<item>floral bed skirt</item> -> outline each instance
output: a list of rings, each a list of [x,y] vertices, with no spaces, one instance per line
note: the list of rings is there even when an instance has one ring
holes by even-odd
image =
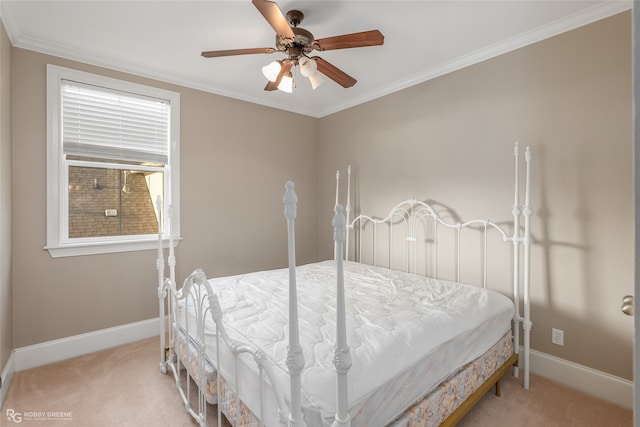
[[[444,421],[513,355],[512,333],[508,332],[493,346],[481,356],[463,367],[429,393],[410,406],[400,417],[389,425],[393,427],[433,427],[438,426]],[[222,412],[234,427],[258,427],[260,422],[244,403],[239,402],[233,390],[222,377],[220,378],[221,398],[218,403],[217,388],[217,373],[210,361],[205,358],[204,364],[206,385],[204,390],[206,401],[211,404],[220,403]],[[188,367],[191,376],[196,383],[200,385],[197,350],[195,345],[188,339],[182,331],[178,331],[176,352],[182,364]],[[240,405],[240,423],[237,422],[236,413]]]

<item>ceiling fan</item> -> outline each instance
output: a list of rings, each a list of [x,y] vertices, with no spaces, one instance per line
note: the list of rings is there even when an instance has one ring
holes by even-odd
[[[319,39],[315,39],[312,33],[298,26],[302,21],[304,17],[303,13],[297,10],[292,10],[283,15],[279,7],[275,2],[266,0],[251,0],[276,33],[275,47],[205,51],[200,54],[206,58],[251,54],[269,54],[280,51],[286,55],[285,59],[272,62],[262,68],[263,73],[269,81],[263,90],[270,91],[278,89],[291,93],[294,85],[292,70],[297,65],[300,69],[300,74],[309,78],[313,89],[320,85],[323,80],[319,72],[345,88],[351,87],[357,82],[354,78],[325,60],[317,56],[308,56],[315,50],[322,51],[340,49],[383,45],[384,37],[380,31],[374,30],[342,35]]]

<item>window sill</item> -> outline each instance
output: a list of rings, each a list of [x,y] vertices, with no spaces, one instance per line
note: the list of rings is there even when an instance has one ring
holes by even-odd
[[[46,246],[44,249],[48,250],[52,258],[102,254],[148,250],[158,250],[158,240],[157,239],[139,240],[122,240],[110,242],[87,242]],[[163,248],[169,247],[169,238],[163,238]],[[173,238],[173,244],[176,248],[181,238]]]

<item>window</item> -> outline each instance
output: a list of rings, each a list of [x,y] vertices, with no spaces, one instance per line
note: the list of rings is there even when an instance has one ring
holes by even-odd
[[[179,236],[179,94],[164,90],[55,66],[47,65],[47,248],[53,257],[128,251],[156,248],[159,227],[166,240],[170,229],[177,243]],[[172,211],[170,228],[167,222],[169,205]],[[158,211],[158,199],[162,208]]]

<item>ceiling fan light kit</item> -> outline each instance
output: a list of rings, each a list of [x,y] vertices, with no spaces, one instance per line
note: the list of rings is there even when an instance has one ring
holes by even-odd
[[[295,85],[295,67],[298,67],[301,75],[308,78],[314,91],[324,80],[321,73],[345,88],[353,86],[357,81],[352,77],[322,58],[316,56],[312,57],[307,56],[314,50],[323,51],[359,47],[384,45],[384,37],[380,31],[374,30],[336,36],[320,39],[315,39],[312,33],[298,26],[304,18],[304,14],[297,10],[288,11],[285,17],[276,3],[268,0],[251,0],[254,5],[276,32],[276,39],[275,48],[258,48],[205,51],[201,55],[206,58],[262,53],[269,54],[279,52],[286,54],[286,59],[272,62],[262,67],[263,76],[269,81],[263,90],[270,91],[278,89],[291,94]]]

